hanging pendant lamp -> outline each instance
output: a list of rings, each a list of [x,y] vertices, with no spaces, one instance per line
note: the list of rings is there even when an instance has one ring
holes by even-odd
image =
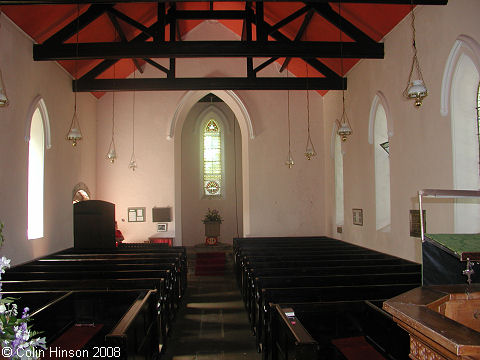
[[[117,154],[116,152],[114,136],[115,122],[115,89],[112,93],[112,124],[111,141],[109,147],[108,154],[107,152],[106,158],[113,164],[117,158]],[[114,78],[114,82],[115,80],[115,63],[113,66]]]
[[[133,94],[132,117],[132,152],[130,160],[128,167],[133,171],[135,171],[137,167],[137,164],[135,156],[135,107],[136,93],[134,89]],[[135,69],[134,67],[134,80],[135,78]]]
[[[309,64],[305,63],[306,64],[307,88],[306,92],[307,108],[307,138],[306,149],[304,154],[308,161],[309,160],[310,160],[317,155],[315,149],[315,148],[311,139],[310,128],[309,107],[309,101],[308,80],[309,76],[308,71],[308,65]]]
[[[353,132],[349,119],[346,112],[345,101],[345,91],[343,83],[342,86],[342,115],[340,120],[336,119],[337,129],[337,133],[341,138],[342,141],[346,141],[348,136],[350,136]],[[340,56],[341,74],[342,78],[344,76],[343,57],[343,52],[342,31],[339,25],[340,49]],[[341,19],[341,1],[339,4],[339,16]]]
[[[289,94],[289,90],[287,90],[287,113],[288,133],[288,152],[287,159],[285,163],[285,165],[289,167],[287,168],[292,168],[294,164],[294,162],[291,151],[291,141],[290,120],[290,107]],[[287,65],[286,74],[287,74],[286,76],[288,80],[288,67]]]
[[[66,137],[67,140],[72,142],[72,146],[76,146],[78,141],[80,141],[83,137],[81,131],[79,119],[77,112],[77,83],[75,80],[74,99],[74,113],[72,117],[71,123],[68,131]],[[76,47],[76,54],[78,59],[79,30],[79,17],[80,15],[79,4],[77,4],[77,12]],[[78,61],[79,60],[75,59],[75,72],[74,77],[78,79]]]
[[[422,104],[424,98],[428,95],[428,91],[425,84],[421,70],[419,61],[417,55],[416,40],[415,17],[414,10],[413,1],[411,1],[411,17],[412,37],[412,41],[413,57],[408,80],[406,88],[403,92],[403,96],[408,99],[413,99],[415,107],[419,108]]]

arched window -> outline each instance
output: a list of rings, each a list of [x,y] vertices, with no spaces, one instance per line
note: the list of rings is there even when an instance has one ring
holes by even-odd
[[[478,108],[479,94],[479,72],[472,59],[467,53],[462,53],[458,58],[451,84],[451,117],[453,156],[454,189],[476,190],[480,189],[479,162]],[[480,232],[480,206],[477,200],[466,200],[460,199],[455,201],[454,211],[455,215],[454,232],[475,233]]]
[[[202,134],[203,140],[202,144],[203,160],[203,192],[204,196],[212,197],[214,196],[219,197],[223,196],[223,146],[222,142],[223,138],[222,129],[219,121],[212,117],[208,117],[204,124]]]
[[[48,114],[46,110],[45,104],[42,99],[36,99],[29,121],[27,120],[28,130],[26,139],[28,140],[28,200],[27,229],[28,239],[36,239],[44,236],[44,153],[46,145],[50,148],[50,141],[48,121]],[[47,144],[44,143],[47,139]]]
[[[391,222],[390,178],[390,158],[389,135],[387,113],[383,104],[385,101],[382,95],[377,94],[373,102],[370,117],[370,128],[373,132],[370,141],[374,146],[375,168],[375,192],[376,214],[376,229],[379,230],[389,231]]]
[[[87,186],[87,185],[82,182],[79,182],[74,188],[72,192],[72,203],[75,204],[75,203],[83,201],[90,200],[90,192]]]
[[[336,133],[336,127],[335,130],[335,135],[334,152],[335,174],[335,193],[336,215],[336,225],[344,225],[344,192],[343,183],[344,185],[343,176],[343,157],[341,145],[341,138]]]

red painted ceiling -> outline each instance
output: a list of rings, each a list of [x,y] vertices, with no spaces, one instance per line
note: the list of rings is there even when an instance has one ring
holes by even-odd
[[[77,9],[77,5],[20,5],[2,6],[1,10],[25,32],[38,43],[42,43],[76,18],[78,10],[82,14],[90,5],[84,4]],[[340,14],[373,39],[379,41],[409,13],[410,5],[345,4],[341,5]],[[120,41],[118,36],[108,16],[104,14],[78,33],[78,42],[103,42]],[[340,41],[340,34],[339,29],[332,25],[318,14],[314,14],[313,18],[308,27],[302,39],[312,41]],[[153,24],[156,20],[156,3],[118,3],[115,8],[146,26]],[[304,3],[282,2],[264,2],[265,20],[272,25],[304,6]],[[73,76],[77,78],[85,74],[102,60],[86,60],[84,61],[60,61],[61,65]],[[125,77],[133,73],[134,67],[132,60],[125,59],[120,61],[113,67],[98,78],[113,77]],[[304,14],[279,30],[289,38],[293,40],[303,22]],[[179,2],[176,8],[180,10],[206,10],[210,8],[210,2]],[[213,10],[244,10],[245,2],[213,2]],[[306,64],[300,59],[292,59],[289,65],[290,72],[297,76],[306,76]],[[180,20],[178,26],[182,37],[198,25],[202,21]],[[220,22],[240,37],[242,30],[242,22],[234,20],[225,20]],[[318,59],[340,75],[341,68],[339,59]],[[129,40],[139,34],[138,30],[120,20],[120,24]],[[343,64],[344,75],[359,59],[344,59]],[[308,76],[324,76],[308,65]],[[339,3],[331,3],[332,8],[339,13]],[[342,34],[342,41],[352,41],[346,35]],[[169,27],[166,26],[166,38],[169,39]],[[76,35],[67,42],[77,42]],[[283,58],[278,61],[283,63]]]

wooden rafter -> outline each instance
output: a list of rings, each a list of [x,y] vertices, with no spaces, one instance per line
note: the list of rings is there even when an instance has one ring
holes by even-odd
[[[288,57],[339,58],[342,54],[343,58],[363,58],[382,59],[384,55],[384,43],[373,43],[363,44],[352,42],[299,41],[286,43],[277,41],[260,42],[256,41],[191,41],[185,42],[172,40],[159,46],[150,42],[136,42],[120,43],[116,42],[94,43],[64,44],[49,46],[35,44],[33,49],[34,61],[57,60],[108,59],[133,58],[189,58],[218,57],[221,53],[221,57]],[[175,36],[176,30],[171,36]]]
[[[296,42],[300,41],[302,38],[307,28],[310,23],[313,16],[314,11],[310,9],[305,16],[300,28],[299,29],[294,40]],[[284,70],[288,65],[291,60],[291,57],[287,57],[283,63],[280,72],[283,72]]]
[[[165,90],[169,91],[184,90],[288,90],[339,90],[346,87],[346,79],[342,78],[335,79],[329,78],[277,78],[267,77],[263,78],[233,77],[225,78],[179,78],[117,79],[84,79],[74,80],[72,86],[74,91],[82,92],[103,91],[130,91],[134,90],[145,91],[156,91]]]
[[[117,19],[113,14],[109,12],[108,15],[110,20],[116,31],[119,35],[122,42],[123,43],[127,43],[128,41],[124,32]],[[140,64],[137,58],[132,58],[132,61],[140,73],[143,73],[143,69]]]

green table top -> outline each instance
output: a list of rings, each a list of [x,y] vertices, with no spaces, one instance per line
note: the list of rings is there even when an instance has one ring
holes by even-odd
[[[434,242],[447,249],[457,256],[462,260],[465,260],[468,256],[472,260],[477,257],[480,257],[480,234],[425,234],[425,236]],[[474,254],[477,253],[476,256],[469,256],[466,254]]]

